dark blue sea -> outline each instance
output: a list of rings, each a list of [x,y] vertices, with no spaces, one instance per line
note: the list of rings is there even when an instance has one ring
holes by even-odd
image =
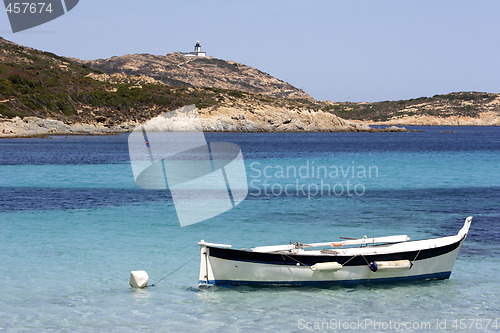
[[[45,138],[0,140],[0,276],[2,283],[0,294],[0,331],[17,332],[129,332],[133,331],[176,332],[429,331],[500,331],[500,127],[409,127],[420,132],[393,133],[207,133],[207,141],[230,141],[240,146],[244,160],[249,191],[247,198],[233,209],[202,222],[181,228],[169,190],[143,190],[135,184],[129,158],[126,134],[113,136],[56,136]],[[416,240],[456,234],[467,216],[474,216],[470,232],[449,280],[405,284],[320,288],[253,288],[247,287],[198,289],[199,255],[198,240],[231,244],[236,248],[304,242],[336,241],[341,237],[383,236],[405,234]],[[169,275],[153,287],[139,290],[128,287],[130,270],[147,270],[153,283]]]

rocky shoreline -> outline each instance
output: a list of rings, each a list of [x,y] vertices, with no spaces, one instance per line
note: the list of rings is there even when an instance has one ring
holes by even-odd
[[[382,122],[351,120],[345,120],[327,112],[306,110],[292,110],[285,108],[276,108],[265,105],[255,109],[224,107],[199,110],[199,115],[205,132],[408,132],[406,128],[400,126],[500,126],[500,116],[495,112],[481,113],[479,117],[463,117],[451,116],[446,118],[423,115],[397,118]],[[95,122],[89,123],[80,122],[68,123],[58,120],[35,117],[14,118],[10,119],[0,119],[0,138],[18,138],[41,137],[53,135],[110,135],[131,132],[142,123],[132,121],[112,125]],[[372,127],[370,126],[389,126],[384,128]]]
[[[452,115],[447,117],[440,117],[425,115],[419,115],[400,117],[396,117],[386,121],[374,122],[375,121],[353,120],[348,121],[359,124],[379,125],[396,126],[500,126],[500,114],[496,112],[481,112],[478,117],[469,117]]]
[[[401,127],[373,128],[366,124],[353,123],[322,111],[310,111],[290,110],[285,108],[277,109],[272,109],[265,107],[255,110],[232,109],[227,107],[215,109],[203,109],[198,112],[205,132],[406,132],[407,130]],[[58,120],[35,117],[16,118],[0,120],[0,138],[40,137],[52,135],[109,135],[123,133],[128,133],[142,123],[134,122],[129,122],[113,125],[98,123],[84,123],[80,122],[68,123]]]
[[[130,132],[135,126],[118,126],[114,128],[105,126],[101,124],[85,124],[83,123],[67,124],[59,120],[48,119],[44,119],[36,117],[26,117],[22,119],[18,117],[7,120],[0,120],[0,138],[11,138],[42,137],[50,135],[103,135]]]

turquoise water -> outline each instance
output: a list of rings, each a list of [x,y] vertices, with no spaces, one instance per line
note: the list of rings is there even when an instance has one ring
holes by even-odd
[[[169,192],[142,190],[135,185],[128,159],[126,135],[103,137],[55,137],[48,139],[17,139],[0,141],[0,269],[3,285],[0,294],[0,331],[17,332],[59,331],[102,332],[156,331],[165,332],[245,332],[249,331],[294,332],[322,330],[327,331],[430,331],[467,331],[500,331],[500,285],[497,271],[500,263],[500,128],[435,128],[429,127],[418,133],[207,134],[208,141],[231,141],[240,145],[245,160],[250,191],[246,200],[232,210],[204,222],[181,228]],[[337,240],[339,236],[355,237],[407,234],[414,239],[455,234],[469,215],[475,216],[470,233],[449,280],[395,285],[319,288],[226,288],[198,289],[199,249],[196,243],[200,240],[233,244],[236,248],[287,243],[291,241],[314,242]],[[128,287],[129,271],[145,269],[153,283],[172,273],[154,287],[138,290]],[[347,185],[357,186],[358,193],[346,193]],[[319,170],[320,175],[312,175],[312,164]],[[362,326],[376,321],[379,326]],[[371,168],[372,174],[360,172]]]

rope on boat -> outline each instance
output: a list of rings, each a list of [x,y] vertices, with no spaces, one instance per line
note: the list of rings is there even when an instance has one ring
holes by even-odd
[[[342,266],[345,266],[348,262],[357,257],[360,256],[365,260],[366,264],[370,267],[370,265],[367,260],[364,256],[365,255],[359,254],[357,254],[353,256],[352,257],[342,264]]]
[[[420,248],[415,257],[411,263],[411,267],[410,268],[412,267],[417,258],[421,251],[421,250]]]
[[[344,266],[350,261],[355,258],[359,256],[361,256],[369,267],[371,267],[370,263],[368,261],[363,254],[356,254],[350,258],[345,262],[342,264],[340,265]],[[284,257],[285,256],[304,266],[308,266],[307,265],[292,257],[284,253],[281,254],[284,261],[286,261]],[[421,251],[421,248],[417,253],[415,257],[411,262],[411,264],[410,268],[411,268],[419,255]]]
[[[307,265],[299,261],[294,258],[289,256],[286,254],[282,253],[282,257],[285,256],[291,259],[304,266],[308,266]],[[283,259],[285,262],[287,261],[283,258]]]
[[[192,261],[197,257],[200,255],[198,254],[197,254],[194,256],[186,262],[169,273],[160,279],[156,282],[150,285],[152,287],[154,286],[168,277],[186,265]]]
[[[343,266],[347,264],[347,263],[359,255],[355,255],[353,256],[345,262],[343,262],[345,263],[341,265]]]

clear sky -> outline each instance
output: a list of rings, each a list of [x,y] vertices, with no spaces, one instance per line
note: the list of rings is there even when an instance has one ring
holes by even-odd
[[[79,4],[65,15],[45,24],[23,32],[12,33],[5,11],[0,11],[0,36],[20,44],[66,56],[88,59],[106,58],[111,56],[137,53],[165,54],[177,51],[191,51],[197,39],[208,55],[253,66],[304,90],[316,99],[338,101],[376,101],[406,99],[458,91],[471,91],[500,92],[500,0],[407,1],[403,0],[383,1],[285,0],[211,1],[125,0],[80,0]]]

